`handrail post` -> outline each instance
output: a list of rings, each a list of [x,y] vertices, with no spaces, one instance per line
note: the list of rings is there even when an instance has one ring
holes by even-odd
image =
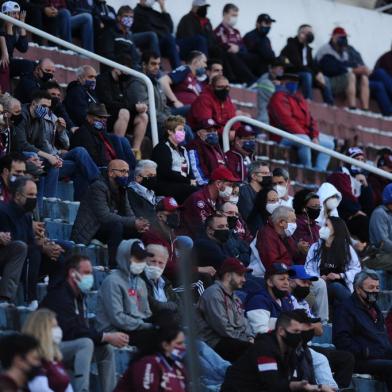
[[[149,119],[151,127],[152,141],[154,147],[159,141],[158,130],[156,116],[156,111],[153,85],[149,77],[142,73],[132,69],[89,51],[45,32],[0,12],[0,19],[13,24],[43,38],[55,43],[72,51],[80,54],[104,64],[112,68],[116,68],[125,73],[142,80],[147,85],[149,114]]]
[[[352,158],[345,155],[312,142],[300,138],[295,135],[279,129],[270,125],[245,116],[236,116],[229,120],[224,127],[222,136],[223,142],[223,149],[225,153],[230,149],[229,138],[229,132],[233,125],[238,122],[243,122],[263,129],[263,130],[281,137],[306,146],[313,149],[331,156],[342,161],[358,167],[388,179],[392,181],[392,174],[368,164]]]

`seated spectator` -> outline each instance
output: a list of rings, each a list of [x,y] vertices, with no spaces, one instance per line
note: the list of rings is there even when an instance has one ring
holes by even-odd
[[[144,389],[154,392],[160,390],[163,392],[186,392],[187,388],[185,369],[183,362],[186,351],[185,346],[185,335],[169,313],[165,313],[161,323],[157,329],[149,331],[141,346],[140,351],[118,383],[113,392],[141,391]]]
[[[248,53],[241,36],[240,32],[234,26],[237,24],[239,9],[236,5],[229,3],[223,7],[223,21],[213,30],[217,41],[226,53],[226,75],[233,75],[236,79],[229,79],[233,83],[246,83],[248,86],[255,82],[256,78],[251,69],[255,67],[251,65],[257,63],[257,57],[253,54]]]
[[[195,258],[198,266],[203,267],[213,267],[215,271],[219,270],[224,260],[229,257],[235,257],[242,261],[245,265],[249,265],[249,247],[246,242],[239,239],[234,233],[230,232],[228,224],[228,218],[224,215],[217,212],[206,219],[204,224],[205,230],[203,234],[197,238],[194,244]]]
[[[174,313],[179,310],[179,300],[176,293],[173,290],[171,282],[167,278],[162,276],[165,270],[169,257],[169,253],[166,247],[162,245],[150,243],[150,244],[146,246],[146,251],[152,255],[152,256],[147,259],[147,264],[143,272],[142,277],[145,281],[148,293],[148,300],[153,317],[157,315],[162,311],[166,310],[171,311]]]
[[[66,371],[62,362],[62,354],[59,348],[62,340],[63,332],[58,325],[55,313],[47,309],[40,309],[35,312],[31,313],[26,320],[22,328],[22,333],[35,337],[40,342],[38,351],[41,361],[43,373],[38,375],[31,381],[36,389],[38,382],[42,383],[41,386],[56,392],[71,390],[70,378]]]
[[[187,116],[187,120],[191,128],[195,129],[199,123],[211,119],[215,122],[217,131],[221,136],[223,129],[228,120],[236,116],[236,109],[229,95],[230,91],[229,80],[224,76],[217,76],[211,81],[211,85],[206,86],[200,95],[193,102]],[[240,127],[240,123],[236,123],[231,130],[232,134]]]
[[[66,97],[64,101],[67,111],[72,120],[76,126],[81,126],[84,122],[90,105],[98,102],[95,91],[97,73],[95,69],[87,64],[78,68],[76,72],[77,80],[70,82],[67,87],[66,93]]]
[[[319,49],[316,54],[316,59],[322,73],[330,79],[333,95],[345,94],[346,99],[350,108],[355,109],[356,105],[357,85],[356,74],[358,74],[360,83],[359,88],[361,108],[365,110],[369,109],[369,85],[367,76],[363,67],[354,71],[355,64],[351,63],[347,49],[348,43],[346,31],[341,27],[336,27],[332,33],[330,41]]]
[[[385,187],[383,194],[383,204],[377,207],[371,215],[369,228],[370,240],[371,244],[378,249],[379,253],[374,259],[368,260],[365,263],[368,268],[380,269],[389,271],[392,270],[391,260],[392,248],[392,184],[390,184]]]
[[[391,181],[385,178],[369,172],[368,179],[368,183],[371,187],[373,192],[374,202],[374,206],[378,206],[378,205],[382,204],[382,195],[385,188]],[[392,150],[388,149],[381,149],[378,153],[379,156],[377,160],[377,167],[392,174]]]
[[[149,160],[141,160],[136,165],[134,173],[134,180],[129,183],[127,187],[127,194],[130,206],[136,217],[143,217],[150,221],[155,221],[155,208],[158,201],[155,192],[157,185],[157,166],[156,162]]]
[[[119,160],[114,160],[109,163],[107,174],[104,178],[99,179],[92,184],[82,201],[72,228],[71,239],[77,243],[81,243],[88,245],[93,238],[96,238],[108,245],[109,257],[109,265],[114,268],[116,264],[115,258],[117,248],[122,239],[131,238],[138,233],[149,229],[148,222],[144,219],[136,218],[130,207],[126,192],[129,174],[129,168],[126,162]]]
[[[9,190],[11,180],[18,176],[22,176],[26,175],[26,164],[25,159],[23,155],[16,153],[8,154],[0,158],[0,201],[6,203],[10,201],[10,188]]]
[[[267,36],[270,31],[272,24],[276,21],[267,14],[261,14],[257,17],[256,24],[256,28],[245,35],[243,39],[245,45],[249,52],[250,53],[257,55],[258,71],[256,74],[258,77],[267,72],[269,67],[275,59],[275,54],[272,48],[270,40]]]
[[[71,138],[71,148],[84,147],[98,167],[107,167],[110,161],[114,159],[121,159],[126,161],[131,169],[134,169],[136,162],[135,158],[128,140],[124,137],[122,137],[108,133],[106,126],[109,115],[104,104],[91,104],[88,108],[84,123],[74,133]]]
[[[132,28],[133,33],[155,32],[158,35],[160,50],[163,56],[169,58],[171,65],[173,69],[179,67],[181,64],[180,57],[176,45],[176,41],[172,34],[173,32],[173,22],[170,14],[166,10],[165,0],[159,0],[160,12],[153,9],[153,2],[150,0],[140,0],[134,10],[134,22]]]
[[[203,294],[199,299],[197,306],[198,323],[200,331],[200,337],[223,358],[231,362],[236,360],[250,347],[253,342],[253,336],[248,321],[245,317],[240,300],[235,294],[237,290],[241,289],[245,282],[245,274],[250,271],[237,259],[233,257],[224,260],[218,273],[218,278],[213,285],[206,289]]]
[[[256,143],[255,138],[256,134],[254,130],[251,126],[242,124],[242,126],[236,130],[234,140],[230,149],[226,154],[227,165],[229,169],[243,181],[248,177],[247,170],[254,158],[254,154],[256,149]]]
[[[391,49],[379,57],[374,68],[374,71],[381,69],[387,73],[388,75],[392,77],[392,46]]]
[[[330,105],[334,104],[331,88],[329,81],[318,68],[312,54],[312,48],[310,45],[314,40],[314,35],[312,25],[304,24],[298,28],[297,36],[288,38],[286,46],[281,50],[281,56],[287,57],[291,65],[290,69],[299,75],[300,85],[304,98],[312,100],[313,98],[313,87],[319,87],[322,91],[324,102]]]
[[[137,346],[143,343],[146,331],[153,328],[151,321],[152,313],[149,304],[147,286],[141,275],[145,269],[148,256],[153,258],[153,254],[146,251],[142,242],[138,240],[123,240],[118,247],[116,256],[117,266],[116,270],[106,277],[99,289],[97,303],[97,329],[103,332],[122,331],[128,335],[130,343]]]
[[[236,237],[245,242],[250,243],[252,238],[252,237],[247,228],[246,224],[243,220],[239,213],[237,205],[234,203],[229,201],[224,203],[220,206],[219,210],[223,215],[227,217],[228,222],[228,226],[234,235]]]
[[[247,223],[251,213],[255,205],[256,196],[262,188],[263,181],[265,177],[272,179],[269,166],[266,162],[258,161],[254,161],[249,165],[248,170],[248,174],[247,178],[248,182],[244,183],[240,186],[239,195],[239,199],[238,203],[239,211],[242,217]]]
[[[45,58],[40,60],[36,65],[32,73],[23,76],[20,80],[15,89],[14,94],[17,99],[23,104],[32,102],[33,95],[39,90],[42,89],[44,84],[50,80],[54,78],[55,70],[55,65],[53,61],[49,58]]]
[[[349,351],[355,356],[355,365],[354,372],[375,375],[385,382],[389,391],[392,387],[392,374],[391,370],[392,358],[392,349],[385,326],[384,317],[377,304],[377,300],[380,289],[379,275],[373,270],[365,270],[355,275],[354,286],[354,292],[335,310],[333,328],[333,342],[337,349]]]
[[[186,59],[186,65],[181,65],[168,74],[161,77],[159,81],[164,92],[171,105],[173,106],[172,111],[173,114],[179,114],[185,116],[190,109],[190,105],[195,101],[202,91],[202,87],[198,81],[197,76],[204,75],[205,71],[207,58],[202,52],[196,51],[191,51]]]
[[[196,138],[189,143],[186,147],[188,151],[190,164],[192,169],[192,173],[196,180],[197,185],[202,186],[207,184],[212,173],[217,168],[227,164],[225,155],[219,143],[219,138],[217,130],[218,124],[211,118],[205,121],[201,121],[193,128],[196,133]]]
[[[188,197],[182,205],[181,218],[182,227],[193,237],[194,237],[201,233],[202,227],[208,216],[212,215],[216,210],[216,203],[222,198],[230,196],[233,190],[233,183],[237,182],[240,180],[234,176],[231,171],[224,167],[218,167],[212,171],[209,184],[204,186],[199,190]]]
[[[213,58],[207,60],[207,65],[206,72],[208,83],[210,84],[212,80],[215,76],[223,76],[223,64],[221,60],[219,59],[213,59]]]
[[[0,374],[0,390],[8,392],[17,392],[26,388],[31,374],[37,367],[40,368],[39,343],[36,338],[31,336],[14,332],[1,336],[0,341],[0,362],[2,370]]]
[[[58,325],[62,330],[63,338],[59,347],[63,356],[64,363],[72,363],[74,371],[73,383],[74,391],[89,391],[90,369],[93,355],[97,363],[99,382],[102,391],[109,392],[113,390],[115,385],[115,366],[113,346],[120,348],[129,344],[128,336],[120,332],[101,333],[90,325],[86,317],[85,296],[92,288],[94,281],[93,270],[90,260],[84,256],[74,255],[66,261],[65,279],[49,291],[41,303],[39,307],[50,309],[56,314]]]
[[[191,170],[191,165],[187,151],[183,145],[186,136],[184,127],[185,125],[185,119],[180,116],[169,116],[165,122],[165,139],[155,146],[153,151],[152,158],[157,164],[157,186],[156,190],[159,195],[171,196],[182,205],[187,197],[197,190],[196,183]]]
[[[319,229],[320,240],[311,246],[307,255],[305,266],[308,273],[322,278],[327,284],[328,294],[333,303],[342,302],[349,297],[353,289],[353,283],[355,275],[361,271],[361,266],[357,255],[350,243],[350,236],[346,225],[342,219],[335,217],[328,217],[326,224]]]
[[[278,194],[279,200],[281,205],[293,208],[293,197],[289,195],[290,182],[288,170],[281,168],[275,168],[272,173],[272,181],[274,188]]]
[[[285,74],[281,77],[282,87],[271,97],[268,107],[270,124],[293,134],[300,138],[308,141],[312,141],[330,149],[334,149],[334,143],[331,137],[319,132],[316,120],[311,115],[308,104],[301,94],[297,93],[298,85],[298,76],[295,74]],[[295,147],[297,150],[299,163],[304,165],[309,168],[313,167],[312,162],[311,149],[306,146],[298,144],[287,139],[281,139],[281,145],[287,147]],[[319,152],[316,161],[314,168],[321,171],[326,171],[330,160],[330,155]]]
[[[339,217],[338,211],[337,209],[342,199],[341,193],[330,183],[326,182],[322,184],[318,190],[317,195],[319,196],[321,211],[320,209],[320,214],[316,221],[319,225],[321,227],[325,225],[326,221],[330,216]]]

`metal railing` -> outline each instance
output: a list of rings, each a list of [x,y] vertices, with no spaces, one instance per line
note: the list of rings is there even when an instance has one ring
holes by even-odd
[[[265,123],[255,120],[245,116],[236,116],[227,122],[224,128],[222,137],[223,139],[223,149],[225,153],[230,149],[229,138],[229,134],[230,130],[235,123],[240,122],[246,123],[262,129],[268,132],[289,140],[306,146],[310,148],[329,155],[344,162],[351,164],[388,179],[392,181],[392,173],[387,172],[378,168],[368,164],[349,157],[345,155],[312,142],[303,139]]]
[[[2,13],[0,13],[0,19],[13,24],[47,40],[63,47],[104,64],[112,68],[120,69],[120,71],[142,80],[146,84],[148,92],[148,97],[149,119],[151,127],[152,140],[154,147],[159,141],[156,117],[156,111],[153,85],[150,79],[143,73],[139,72],[101,56],[77,46],[73,44],[47,33],[34,27]]]

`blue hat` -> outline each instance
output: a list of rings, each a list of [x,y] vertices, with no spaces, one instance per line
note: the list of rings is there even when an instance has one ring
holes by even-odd
[[[318,277],[316,276],[312,276],[307,273],[303,265],[292,265],[290,268],[291,271],[293,271],[293,275],[290,276],[291,279],[297,279],[313,281],[317,281],[318,279]]]
[[[382,196],[383,198],[383,204],[385,205],[392,204],[392,183],[390,184],[389,184],[384,188]]]
[[[292,271],[285,263],[281,262],[276,262],[272,264],[271,265],[266,271],[264,276],[269,277],[273,275],[286,274],[287,274],[291,277],[292,277],[294,273]]]

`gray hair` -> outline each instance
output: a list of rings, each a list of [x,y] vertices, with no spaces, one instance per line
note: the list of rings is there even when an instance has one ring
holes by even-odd
[[[4,109],[5,110],[9,112],[10,112],[12,107],[15,102],[20,102],[20,101],[8,93],[4,93],[0,98],[0,104],[2,104]]]
[[[79,78],[83,77],[88,70],[89,69],[95,69],[92,66],[88,65],[84,65],[79,67],[76,69],[76,74],[77,78]]]
[[[166,247],[160,244],[149,244],[146,246],[146,250],[149,252],[156,252],[162,255],[166,258],[166,262],[167,261],[169,257],[169,253]]]
[[[29,175],[25,175],[27,176],[17,176],[12,182],[11,180],[9,186],[10,192],[12,197],[15,197],[16,193],[23,193],[24,189],[26,185],[29,181],[34,182],[33,178]]]
[[[288,216],[290,212],[295,213],[294,209],[290,207],[284,206],[278,206],[273,212],[270,218],[273,223],[276,223],[282,220],[288,220]]]
[[[140,176],[143,171],[147,168],[151,168],[156,169],[158,165],[157,164],[157,163],[151,160],[139,160],[137,164],[134,171],[134,176]]]
[[[229,206],[236,206],[238,209],[238,206],[236,204],[229,201],[226,202],[224,202],[221,206],[220,204],[219,211],[223,212],[227,212],[225,210],[226,208],[224,207]]]
[[[267,162],[258,160],[260,161],[255,161],[250,164],[248,168],[248,179],[250,180],[252,175],[253,175],[255,171],[259,169],[260,167],[265,166],[269,167],[269,165]]]
[[[376,271],[371,269],[365,269],[355,275],[353,284],[354,288],[354,289],[361,288],[362,288],[364,281],[369,278],[375,280],[379,281],[381,279],[380,278]]]

